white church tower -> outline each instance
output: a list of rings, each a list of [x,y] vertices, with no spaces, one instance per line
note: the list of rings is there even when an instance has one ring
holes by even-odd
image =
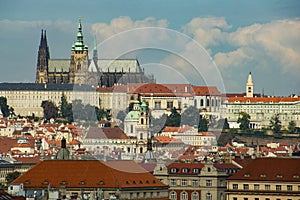
[[[249,72],[248,79],[246,85],[246,97],[253,97],[254,89],[252,78],[251,72]]]

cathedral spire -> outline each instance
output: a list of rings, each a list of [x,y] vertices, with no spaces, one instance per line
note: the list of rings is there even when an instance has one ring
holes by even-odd
[[[83,37],[82,29],[81,18],[79,18],[78,28],[77,35],[77,41],[73,44],[72,49],[72,51],[87,51],[88,49],[88,47],[84,44]]]
[[[97,64],[98,57],[97,44],[96,36],[94,36],[94,40],[93,53],[93,59],[96,64]]]
[[[38,52],[37,65],[36,83],[42,83],[46,80],[47,76],[48,66],[48,61],[50,58],[49,48],[47,44],[46,30],[41,29],[41,36],[39,48]]]

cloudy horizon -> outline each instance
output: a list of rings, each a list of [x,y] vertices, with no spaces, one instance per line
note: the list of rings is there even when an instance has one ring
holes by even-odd
[[[193,84],[199,84],[187,76],[182,77],[183,71],[189,69],[183,61],[194,53],[195,49],[191,47],[191,43],[199,43],[199,49],[204,48],[202,54],[206,56],[215,64],[225,86],[226,92],[235,93],[244,92],[248,73],[252,71],[255,93],[263,92],[268,95],[286,95],[295,94],[300,95],[300,79],[299,75],[300,51],[300,14],[296,13],[300,6],[297,1],[271,1],[267,3],[258,1],[243,4],[239,1],[229,0],[227,4],[214,1],[192,1],[180,6],[180,1],[168,1],[160,4],[156,1],[147,1],[144,6],[131,7],[136,0],[125,5],[118,1],[90,1],[90,5],[69,7],[65,2],[59,7],[54,4],[36,1],[29,1],[31,6],[28,10],[24,9],[24,2],[18,1],[6,1],[0,9],[2,13],[0,17],[1,65],[0,82],[34,82],[38,47],[40,39],[41,29],[46,29],[51,58],[70,58],[72,45],[76,38],[77,25],[79,16],[82,16],[84,40],[89,47],[90,56],[92,56],[93,38],[97,36],[98,46],[98,53],[100,58],[110,55],[101,45],[109,38],[116,37],[118,34],[149,27],[157,27],[159,31],[151,34],[146,32],[132,36],[137,43],[141,43],[146,47],[158,42],[164,45],[164,51],[173,50],[165,54],[158,51],[132,53],[128,53],[129,56],[137,57],[145,71],[154,74],[159,82],[177,83],[183,81],[189,82]],[[176,33],[181,36],[172,38],[175,43],[165,40],[166,35],[163,30]],[[182,49],[181,60],[171,54],[178,49]],[[161,71],[174,74],[172,76],[161,76]],[[112,43],[113,45],[110,50],[119,49],[118,43]],[[206,62],[200,61],[199,65],[204,67],[200,69],[205,71]],[[198,79],[210,79],[215,77],[214,75],[201,77]],[[43,12],[39,9],[44,6],[48,6],[47,11]],[[186,35],[187,41],[182,40]],[[209,83],[209,80],[202,83]],[[169,9],[165,10],[168,5]]]

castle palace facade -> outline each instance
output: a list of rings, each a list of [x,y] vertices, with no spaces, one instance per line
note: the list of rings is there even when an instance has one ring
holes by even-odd
[[[77,41],[72,45],[71,58],[69,59],[51,59],[47,40],[46,31],[42,30],[40,43],[38,53],[36,76],[36,83],[51,83],[60,84],[64,83],[73,84],[89,84],[95,86],[110,87],[116,84],[139,83],[153,83],[154,79],[153,76],[149,77],[144,74],[144,70],[141,68],[137,59],[98,59],[96,39],[94,41],[93,58],[89,60],[88,51],[88,46],[84,44],[81,21],[79,19],[77,37]]]

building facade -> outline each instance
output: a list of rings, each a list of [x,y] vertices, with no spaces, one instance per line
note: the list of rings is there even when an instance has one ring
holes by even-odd
[[[81,100],[83,104],[89,104],[93,106],[99,106],[99,97],[94,88],[89,85],[58,84],[52,84],[18,83],[0,83],[0,96],[6,97],[8,106],[13,107],[16,115],[27,116],[32,116],[32,114],[38,117],[43,117],[43,109],[41,105],[43,101],[52,101],[57,107],[60,104],[62,95],[65,95],[68,102],[71,102],[75,100]]]
[[[208,200],[212,200],[216,199],[221,200],[226,200],[226,180],[229,176],[228,169],[233,170],[238,170],[238,167],[232,164],[223,163],[223,164],[214,163],[207,161],[203,163],[172,163],[167,166],[163,163],[158,163],[155,169],[153,174],[160,180],[165,184],[169,185],[169,199],[174,200],[198,200],[203,199]]]
[[[101,86],[110,87],[118,83],[126,84],[129,83],[141,83],[152,82],[154,81],[153,77],[147,77],[141,68],[137,59],[98,59],[97,43],[95,38],[94,42],[93,55],[92,59],[89,58],[88,48],[83,39],[83,34],[81,20],[79,20],[76,42],[72,46],[71,55],[70,59],[50,59],[50,53],[47,41],[46,31],[42,30],[40,43],[38,53],[36,73],[36,83],[54,83],[59,84],[63,83],[76,84],[88,84],[96,86]]]
[[[137,164],[132,161],[120,161],[102,162],[95,160],[47,160],[41,162],[21,176],[12,182],[8,189],[9,193],[15,196],[23,196],[27,198],[43,199],[41,198],[50,199],[121,199],[149,199],[166,200],[168,196],[168,187],[153,176]]]
[[[299,158],[258,158],[255,159],[235,174],[231,176],[228,180],[227,187],[227,200],[295,200],[299,200],[300,192],[300,174],[299,170],[300,160]]]
[[[222,105],[221,114],[221,118],[227,118],[231,128],[237,128],[240,126],[237,122],[241,112],[244,112],[250,115],[250,128],[255,129],[260,129],[264,127],[269,127],[271,118],[278,114],[280,122],[283,127],[287,128],[289,122],[294,121],[296,124],[296,126],[300,126],[300,98],[297,96],[284,97],[264,96],[254,95],[254,86],[251,73],[250,71],[246,84],[246,92],[244,96],[232,96],[225,98]]]

